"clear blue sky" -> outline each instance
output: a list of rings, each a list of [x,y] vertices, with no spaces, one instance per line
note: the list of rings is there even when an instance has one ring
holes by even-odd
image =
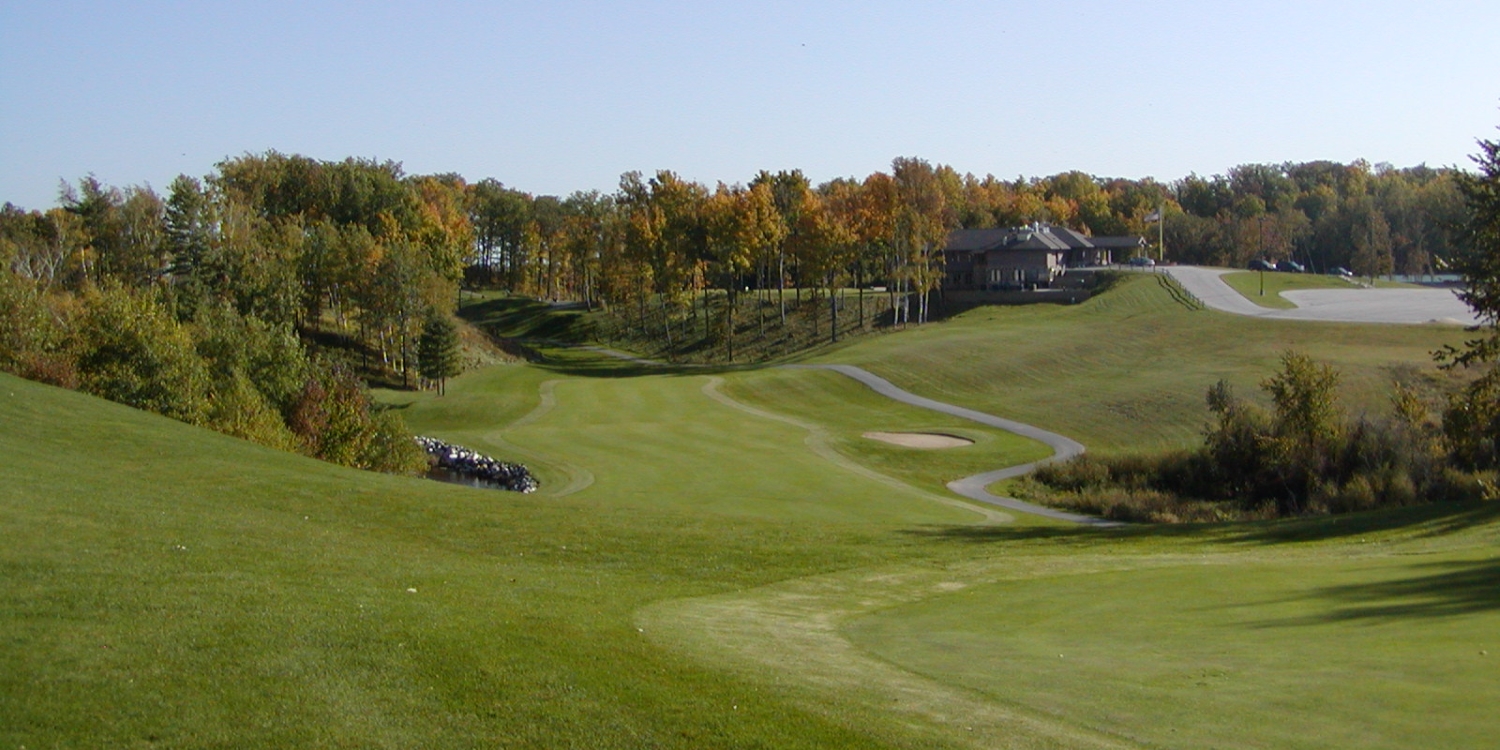
[[[332,160],[352,155],[402,161],[409,173],[454,172],[540,194],[614,188],[622,171],[668,169],[706,183],[746,181],[759,169],[801,168],[815,181],[885,170],[895,156],[916,156],[978,174],[1041,176],[1076,169],[1102,176],[1174,178],[1223,172],[1237,163],[1325,160],[1466,166],[1476,138],[1500,136],[1500,2],[1003,2],[412,2],[91,2],[0,0],[0,198],[31,209],[54,205],[59,181],[93,173],[108,183],[165,186],[178,172],[201,176],[223,157],[272,149]]]

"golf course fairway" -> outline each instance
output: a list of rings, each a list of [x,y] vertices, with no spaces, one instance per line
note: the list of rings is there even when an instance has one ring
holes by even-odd
[[[530,466],[543,488],[528,496],[355,471],[264,448],[72,392],[0,376],[0,738],[0,747],[1031,748],[1118,747],[1476,747],[1491,740],[1500,626],[1496,504],[1434,505],[1343,517],[1202,526],[1087,528],[971,504],[945,491],[948,480],[1047,456],[1046,446],[970,422],[895,403],[833,371],[778,368],[657,368],[559,348],[542,364],[485,367],[450,381],[448,393],[380,392],[414,430]],[[1349,405],[1378,411],[1392,374],[1429,373],[1428,352],[1463,335],[1451,329],[1268,322],[1184,309],[1148,277],[1077,306],[982,309],[940,323],[833,347],[803,361],[858,364],[918,394],[1039,425],[1108,453],[1192,445],[1205,419],[1202,391],[1222,376],[1251,396],[1285,346],[1302,346],[1344,371]],[[951,434],[974,442],[941,450],[917,450],[861,437],[869,431]]]

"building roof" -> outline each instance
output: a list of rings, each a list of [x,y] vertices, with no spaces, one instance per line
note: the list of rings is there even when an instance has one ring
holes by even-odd
[[[1072,229],[1050,225],[1038,222],[1028,226],[1003,229],[959,229],[950,233],[945,250],[949,252],[972,253],[1000,250],[1038,250],[1117,249],[1137,248],[1146,244],[1144,238],[1137,236],[1122,236],[1088,237]]]
[[[1052,233],[1052,227],[1044,225],[1004,229],[953,230],[949,236],[945,250],[951,252],[985,252],[993,250],[1068,250],[1072,245]]]
[[[1071,249],[1078,249],[1096,247],[1097,243],[1093,242],[1093,238],[1088,237],[1074,230],[1064,227],[1044,225],[1051,233],[1051,234],[1065,242]]]
[[[1012,233],[1011,229],[959,229],[951,232],[944,250],[963,252],[981,252],[1003,246],[1008,242]]]

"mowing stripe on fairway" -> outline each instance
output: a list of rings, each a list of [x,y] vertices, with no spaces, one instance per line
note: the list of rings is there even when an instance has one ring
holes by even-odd
[[[956,480],[946,485],[950,491],[975,501],[1029,514],[1075,523],[1103,527],[1118,527],[1124,523],[1054,509],[991,493],[986,488],[1002,480],[1026,474],[1043,464],[1068,459],[1085,453],[1086,447],[1074,439],[1027,424],[913,394],[858,366],[837,364],[821,365],[796,364],[780,366],[786,369],[821,369],[836,372],[862,383],[881,395],[899,402],[976,422],[1040,442],[1052,448],[1055,455],[1043,460],[994,470]],[[818,436],[819,428],[802,422],[761,411],[735,402],[717,391],[721,378],[715,378],[703,388],[705,394],[730,406],[757,415],[783,421],[810,430],[808,445],[819,455],[835,463],[885,483],[907,487],[904,483],[848,462],[830,449]],[[602,347],[587,346],[579,348],[637,364],[661,366],[666,363],[636,357],[627,353]]]
[[[557,405],[555,387],[561,380],[553,379],[542,382],[538,387],[539,395],[538,405],[526,414],[500,429],[482,434],[482,439],[510,453],[534,461],[543,461],[567,475],[567,481],[560,487],[542,487],[544,494],[554,497],[563,497],[586,489],[596,481],[593,473],[586,468],[551,458],[547,458],[519,446],[505,439],[504,433],[535,423],[552,411]]]

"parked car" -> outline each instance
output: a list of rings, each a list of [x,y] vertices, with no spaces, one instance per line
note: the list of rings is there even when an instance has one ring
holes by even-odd
[[[1277,269],[1272,263],[1266,260],[1257,258],[1250,261],[1248,265],[1249,270],[1256,271],[1273,271]]]
[[[1289,259],[1278,262],[1276,269],[1283,272],[1300,273],[1305,272],[1305,267],[1301,264]]]
[[[1343,267],[1335,267],[1327,271],[1328,275],[1331,275],[1349,278],[1353,276],[1352,272],[1348,269]]]
[[[1154,259],[1147,257],[1142,256],[1138,257],[1133,257],[1129,259],[1129,263],[1131,266],[1142,267],[1153,267],[1157,264]]]

